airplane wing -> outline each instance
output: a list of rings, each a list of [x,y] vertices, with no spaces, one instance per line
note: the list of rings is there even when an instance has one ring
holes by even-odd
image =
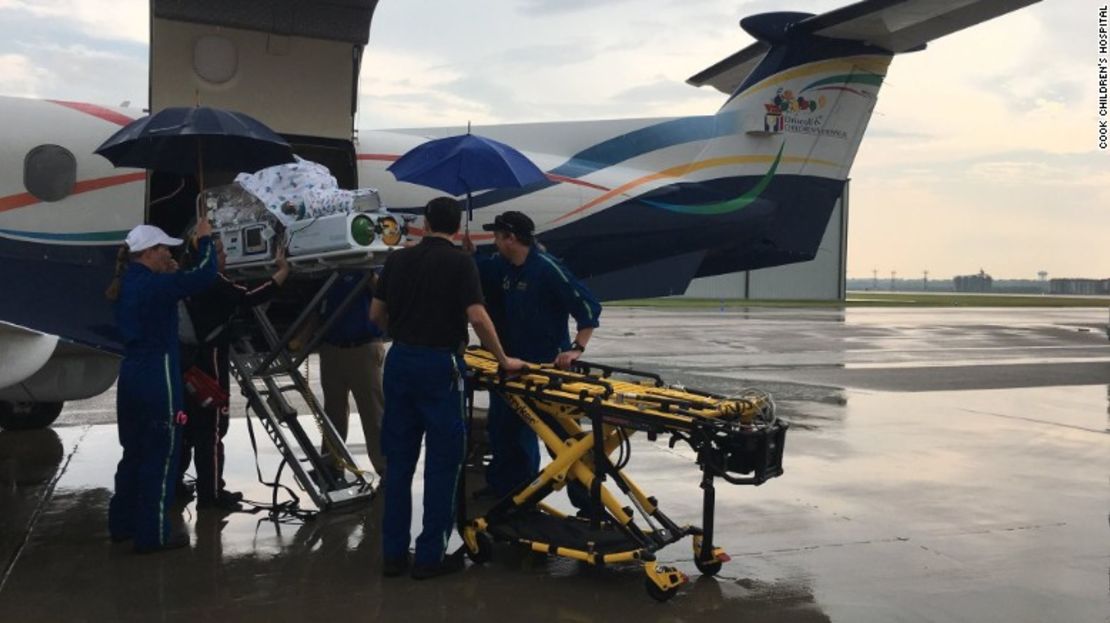
[[[857,41],[899,53],[921,49],[927,42],[1035,3],[1041,0],[864,0],[823,14],[810,16],[792,25],[790,31],[808,33],[824,37]],[[727,94],[731,94],[743,81],[770,47],[766,43],[757,42],[688,79],[688,83],[695,86],[710,85]]]

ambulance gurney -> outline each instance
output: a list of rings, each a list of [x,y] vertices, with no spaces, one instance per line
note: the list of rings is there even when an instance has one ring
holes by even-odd
[[[656,551],[687,536],[692,536],[695,565],[704,574],[715,575],[729,556],[713,544],[714,480],[719,477],[732,484],[758,485],[782,474],[783,447],[788,423],[775,417],[773,399],[765,392],[746,389],[739,397],[725,397],[675,386],[667,387],[658,375],[578,361],[570,372],[547,365],[532,367],[522,375],[511,377],[500,375],[495,357],[483,350],[471,348],[465,357],[474,387],[501,396],[536,433],[554,457],[534,481],[523,485],[495,504],[484,516],[464,521],[462,531],[468,554],[478,563],[490,558],[493,539],[524,545],[535,551],[576,559],[592,565],[641,563],[647,575],[645,584],[650,596],[661,601],[671,598],[687,579],[682,572],[656,563]],[[659,508],[656,498],[647,495],[622,472],[630,454],[629,436],[643,430],[651,441],[667,435],[672,447],[679,441],[691,445],[702,472],[703,527],[675,525]],[[590,518],[566,516],[541,501],[547,496],[576,480],[590,493]],[[632,506],[622,506],[613,491],[603,483],[610,478]],[[616,464],[610,456],[619,450]]]

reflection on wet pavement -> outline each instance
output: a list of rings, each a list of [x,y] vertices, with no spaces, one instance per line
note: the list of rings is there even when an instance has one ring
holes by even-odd
[[[643,589],[643,573],[633,565],[598,569],[498,544],[491,564],[469,565],[462,574],[424,582],[380,576],[380,500],[361,512],[322,517],[315,522],[276,524],[256,514],[198,515],[190,503],[179,517],[194,539],[189,549],[140,557],[108,541],[105,517],[118,448],[113,425],[69,426],[50,431],[0,434],[0,554],[7,572],[0,587],[0,621],[87,621],[308,620],[343,617],[356,620],[413,621],[569,620],[726,621],[1106,621],[1110,556],[1105,535],[1108,507],[1105,489],[1110,459],[1110,391],[1108,385],[995,387],[993,370],[976,370],[978,389],[963,391],[881,391],[865,387],[806,384],[779,370],[773,380],[753,384],[774,391],[780,414],[794,423],[786,442],[786,474],[759,487],[717,486],[717,543],[733,556],[716,579],[698,575],[688,540],[661,550],[660,559],[690,574],[691,583],[666,605],[649,600]],[[676,523],[700,523],[699,473],[689,450],[634,436],[628,472]],[[713,373],[723,370],[712,348],[690,368],[650,352],[627,353],[622,338],[598,345],[596,357],[661,362],[666,378],[694,387],[732,393],[738,382]],[[254,500],[269,500],[269,490],[257,483],[243,419],[234,419],[229,439],[228,482]],[[941,329],[911,328],[907,316],[877,314],[861,326],[891,344],[888,321],[907,334],[941,334]],[[629,330],[653,338],[674,320],[653,315],[623,319]],[[808,321],[808,314],[758,314],[746,321],[757,325]],[[1037,331],[1056,332],[1071,317],[1031,317]],[[267,478],[278,468],[277,451],[262,446],[259,462]],[[970,319],[946,314],[947,327],[990,325],[975,311]],[[1078,337],[1069,351],[1044,356],[1045,365],[1088,348]],[[365,464],[365,445],[356,437],[351,448]],[[695,335],[700,321],[685,318],[681,329]],[[813,323],[828,328],[844,321],[833,316]]]

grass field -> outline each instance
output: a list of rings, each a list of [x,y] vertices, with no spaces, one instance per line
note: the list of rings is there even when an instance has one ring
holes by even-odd
[[[607,302],[611,306],[636,306],[640,307],[705,309],[713,308],[777,307],[984,307],[1110,307],[1110,297],[1084,297],[1072,296],[971,294],[948,293],[848,292],[846,301],[780,300],[713,299],[681,298],[637,299]]]

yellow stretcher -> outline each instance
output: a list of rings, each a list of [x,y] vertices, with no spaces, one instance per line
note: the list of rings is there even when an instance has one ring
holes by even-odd
[[[674,595],[687,578],[680,570],[657,564],[654,552],[691,534],[696,566],[702,573],[713,576],[730,557],[713,543],[714,479],[719,477],[733,484],[757,485],[782,474],[783,447],[788,423],[775,417],[771,395],[757,390],[745,390],[739,397],[727,397],[665,384],[658,375],[584,362],[565,372],[549,365],[533,366],[523,375],[508,378],[499,373],[496,360],[487,351],[471,348],[465,356],[473,389],[487,390],[502,397],[537,434],[553,457],[535,480],[520,487],[494,505],[484,516],[465,521],[461,528],[468,554],[476,563],[490,560],[494,539],[525,545],[535,551],[566,557],[597,566],[618,563],[641,563],[646,573],[645,587],[652,597],[663,602]],[[661,512],[655,498],[647,495],[622,472],[629,455],[628,437],[635,431],[644,431],[651,440],[666,434],[672,447],[680,440],[694,448],[702,473],[703,527],[677,525]],[[578,488],[580,498],[588,493],[588,517],[566,516],[541,501],[548,495],[569,485]],[[611,478],[631,506],[622,506],[605,481]],[[637,510],[645,526],[636,523]],[[619,449],[616,463],[609,457]]]

